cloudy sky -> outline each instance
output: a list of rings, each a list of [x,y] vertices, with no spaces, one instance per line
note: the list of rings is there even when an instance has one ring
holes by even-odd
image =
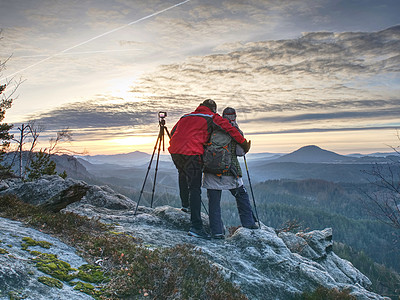
[[[313,144],[342,154],[390,151],[389,146],[398,146],[397,130],[400,125],[400,2],[396,0],[225,0],[145,0],[70,0],[0,1],[0,61],[8,60],[1,74],[0,83],[22,79],[23,83],[17,90],[18,98],[7,112],[6,121],[17,125],[33,119],[47,130],[41,134],[43,146],[58,129],[71,128],[75,140],[68,146],[77,151],[87,150],[91,154],[123,153],[137,150],[152,152],[158,131],[157,111],[168,111],[167,125],[170,130],[182,114],[192,111],[206,98],[215,99],[220,114],[225,106],[234,106],[238,112],[238,121],[247,138],[252,140],[252,152],[291,152],[302,146]]]

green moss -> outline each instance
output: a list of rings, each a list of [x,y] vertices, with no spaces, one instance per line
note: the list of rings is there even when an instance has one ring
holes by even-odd
[[[24,237],[23,236],[22,241],[26,242],[21,245],[23,250],[27,250],[29,246],[39,246],[43,248],[49,249],[53,244],[49,242],[45,241],[37,241],[29,237]]]
[[[57,258],[57,255],[45,253],[41,253],[36,251],[35,253],[36,257],[32,259],[36,264],[36,267],[41,271],[59,280],[68,282],[76,278],[78,278],[84,281],[93,283],[97,283],[106,282],[110,279],[104,275],[104,273],[99,266],[95,266],[87,264],[85,264],[79,267],[79,270],[71,268],[70,264]]]
[[[115,235],[125,234],[124,233],[124,232],[110,231],[108,232]]]
[[[7,246],[7,247],[12,248],[14,246],[10,244],[8,245]]]
[[[109,230],[108,233],[114,235],[118,236],[122,236],[133,239],[134,240],[135,240],[137,239],[133,236],[125,232],[119,232],[111,230]]]
[[[12,300],[17,300],[26,299],[27,297],[28,296],[20,292],[16,291],[11,291],[7,294],[9,295],[9,299]]]
[[[63,287],[63,283],[59,280],[51,277],[42,276],[38,278],[38,281],[46,285],[51,287],[55,287],[61,289]]]
[[[85,293],[91,295],[95,289],[93,285],[89,283],[77,282],[75,285],[74,289]]]
[[[2,248],[0,248],[0,254],[7,254],[10,253],[6,250]]]
[[[95,283],[99,283],[109,281],[109,278],[105,276],[103,271],[102,271],[100,266],[96,266],[88,264],[86,264],[79,267],[79,272],[77,277],[82,280],[88,282]]]
[[[69,263],[63,261],[58,259],[57,255],[44,253],[42,253],[36,257],[32,259],[36,263],[36,267],[41,271],[53,277],[63,281],[69,281],[76,278],[76,274],[77,270],[71,267]]]
[[[31,254],[35,256],[38,256],[42,254],[42,253],[38,251],[33,250],[29,252],[31,253]]]
[[[76,282],[74,289],[84,293],[92,296],[96,299],[100,299],[100,296],[102,296],[104,292],[102,289],[96,289],[92,284],[88,283],[80,282]]]

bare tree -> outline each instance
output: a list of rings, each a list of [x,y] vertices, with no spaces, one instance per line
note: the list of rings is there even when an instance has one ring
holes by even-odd
[[[42,126],[37,126],[34,121],[31,121],[27,124],[22,124],[17,128],[18,132],[17,137],[13,136],[12,141],[15,142],[16,147],[14,149],[14,155],[12,160],[11,165],[14,165],[17,158],[19,162],[18,170],[18,174],[20,178],[24,178],[26,174],[27,167],[28,167],[33,157],[33,152],[38,142],[38,139],[43,128]],[[30,143],[29,150],[24,151],[24,145]],[[25,166],[23,165],[25,161]]]
[[[374,168],[370,172],[365,172],[373,178],[370,182],[371,183],[370,190],[365,192],[366,197],[363,201],[364,206],[371,215],[380,221],[400,230],[400,158],[399,147],[391,147],[398,155],[392,158],[391,161],[385,164],[375,164]],[[397,134],[398,139],[400,140],[399,134]]]
[[[11,164],[14,165],[17,159],[19,160],[18,169],[18,174],[20,178],[25,179],[28,173],[33,171],[37,173],[35,176],[39,176],[41,171],[37,169],[42,168],[46,174],[54,173],[53,163],[51,161],[51,156],[57,154],[73,153],[59,145],[65,141],[72,142],[72,134],[69,128],[58,131],[56,137],[49,140],[49,147],[41,148],[37,153],[36,148],[38,144],[40,135],[44,130],[44,126],[38,124],[34,121],[31,121],[27,124],[22,124],[17,128],[18,132],[17,136],[12,138],[16,146],[14,157]],[[29,165],[34,164],[32,168]],[[24,150],[28,148],[29,146],[29,150]]]
[[[69,128],[65,128],[63,129],[58,131],[56,137],[57,138],[53,138],[49,139],[50,147],[46,149],[49,154],[69,154],[74,153],[74,152],[65,148],[61,147],[60,143],[67,142],[71,142],[72,140],[72,133],[70,129]]]
[[[19,137],[17,138],[12,138],[12,140],[16,142],[18,147],[14,157],[15,158],[18,153],[19,161],[19,177],[22,178],[23,176],[23,147],[26,143],[27,136],[28,137],[31,133],[31,129],[29,125],[30,124],[21,124],[21,126],[17,128],[19,132]],[[14,159],[13,160],[14,163]]]
[[[10,108],[13,102],[17,97],[15,94],[18,88],[22,83],[22,79],[17,80],[14,78],[9,79],[5,78],[5,82],[0,85],[0,122],[4,121],[6,111]],[[4,165],[4,155],[8,148],[13,137],[13,135],[9,133],[13,126],[12,124],[0,123],[0,163],[1,179],[4,176],[8,176],[11,174],[10,167]],[[4,60],[0,61],[0,76],[2,76],[2,72],[6,69],[6,64],[12,56],[10,56]],[[0,41],[2,40],[1,33],[0,29]]]

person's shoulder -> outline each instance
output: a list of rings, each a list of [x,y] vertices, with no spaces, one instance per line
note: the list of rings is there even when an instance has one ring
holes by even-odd
[[[191,113],[186,115],[187,116],[201,117],[208,118],[213,118],[215,113],[214,114],[211,110],[204,106],[199,106],[195,111]]]
[[[220,122],[225,123],[229,123],[229,121],[217,113],[212,113],[214,114],[213,117],[214,122],[217,121],[215,122],[222,123]]]
[[[198,106],[194,112],[192,113],[202,113],[212,115],[216,114],[215,113],[211,111],[208,107],[204,106]]]

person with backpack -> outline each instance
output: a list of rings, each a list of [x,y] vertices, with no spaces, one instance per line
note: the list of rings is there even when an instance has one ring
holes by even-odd
[[[256,221],[250,203],[249,196],[243,184],[242,173],[237,156],[243,156],[245,153],[241,147],[238,147],[237,141],[233,139],[223,131],[218,130],[213,132],[204,154],[204,164],[203,187],[207,189],[207,194],[209,202],[209,217],[211,236],[216,239],[225,239],[225,231],[221,216],[221,210],[220,203],[222,190],[229,190],[236,200],[238,210],[241,223],[243,227],[251,229],[257,229]],[[236,110],[228,106],[223,112],[223,117],[226,119],[243,135],[236,122]]]
[[[225,132],[238,144],[242,147],[245,152],[249,151],[250,145],[240,132],[226,119],[217,114],[217,106],[214,100],[208,99],[200,104],[194,112],[185,115],[180,118],[171,131],[170,146],[168,149],[171,155],[173,161],[178,171],[180,196],[182,203],[182,210],[190,212],[191,216],[191,227],[187,235],[201,238],[210,239],[210,237],[204,230],[201,217],[201,189],[204,146],[209,141],[210,135],[213,131],[218,130]]]

